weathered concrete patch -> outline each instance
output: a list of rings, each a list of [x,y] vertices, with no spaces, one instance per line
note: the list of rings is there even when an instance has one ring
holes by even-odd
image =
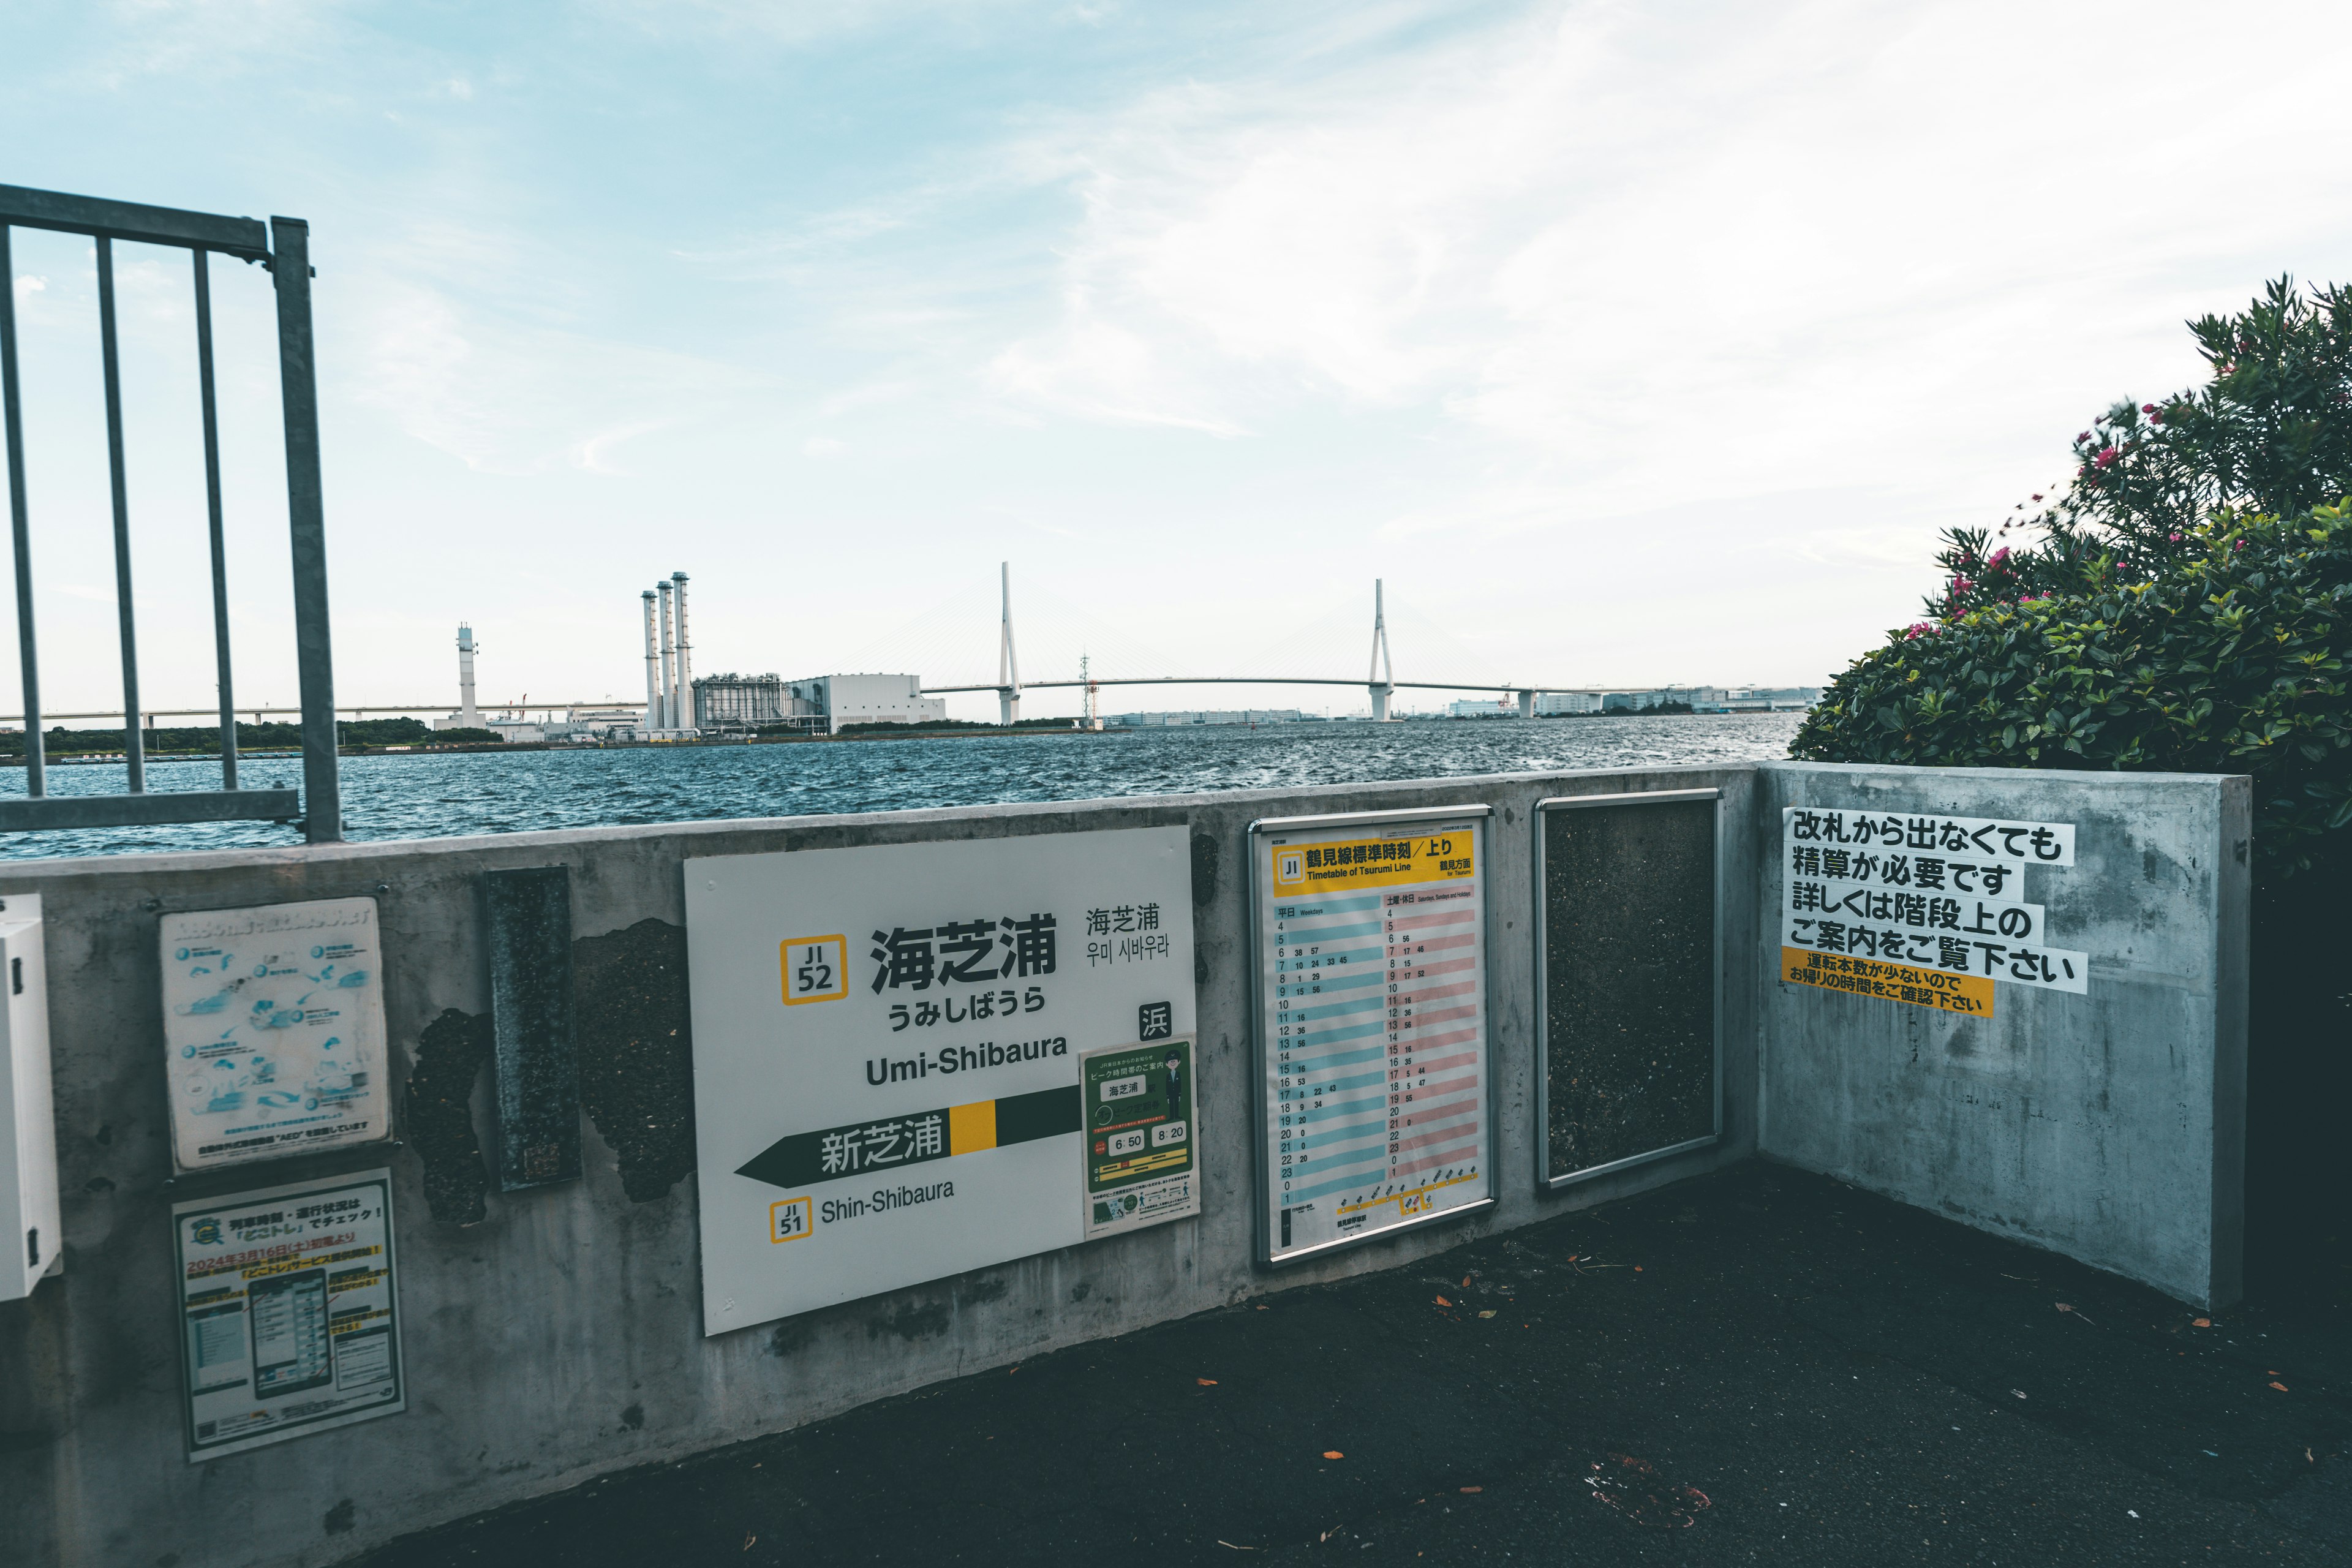
[[[489,1016],[446,1009],[423,1030],[407,1085],[404,1119],[408,1142],[424,1166],[424,1187],[429,1210],[436,1220],[460,1225],[479,1224],[486,1216],[487,1174],[469,1106],[473,1085],[492,1051],[493,1032]]]
[[[687,984],[686,931],[681,928],[650,917],[621,931],[575,941],[573,950],[580,1086],[583,1102],[602,1137],[616,1154],[625,1191],[633,1202],[660,1199],[695,1166],[691,1041]]]

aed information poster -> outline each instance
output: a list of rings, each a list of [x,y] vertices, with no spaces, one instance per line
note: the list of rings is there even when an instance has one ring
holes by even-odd
[[[1472,1210],[1492,1202],[1491,1082],[1486,977],[1485,844],[1488,807],[1261,821],[1251,827],[1253,889],[1257,941],[1261,1162],[1260,1258],[1272,1264]]]
[[[162,989],[174,1160],[180,1171],[195,1171],[385,1140],[392,1129],[383,1087],[385,1043],[381,943],[375,900],[360,897],[163,915],[160,921]]]
[[[685,863],[706,1334],[714,1334],[1080,1243],[1093,1235],[1094,1182],[1118,1199],[1118,1230],[1192,1214],[1194,999],[1190,832],[1181,826],[691,858]],[[1129,1068],[1089,1087],[1083,1067],[1106,1050],[1133,1056]],[[1108,1103],[1104,1162],[1092,1163],[1092,1109]]]
[[[188,1459],[195,1462],[404,1409],[394,1266],[390,1172],[379,1171],[174,1205],[175,1258],[181,1291],[184,1423]]]

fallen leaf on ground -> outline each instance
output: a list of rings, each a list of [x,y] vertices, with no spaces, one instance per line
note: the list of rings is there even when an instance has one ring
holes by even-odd
[[[1634,1266],[1634,1271],[1639,1272],[1643,1271],[1643,1266]]]
[[[2200,1328],[2208,1328],[2211,1326],[2210,1319],[2201,1317],[2192,1320],[2192,1326]]]
[[[1434,1303],[1443,1307],[1451,1307],[1452,1303],[1445,1298],[1441,1295],[1433,1298]]]
[[[1466,1494],[1475,1494],[1483,1492],[1483,1486],[1465,1486],[1458,1489],[1460,1492]]]
[[[2062,1312],[2071,1312],[2074,1310],[2069,1303],[2059,1302],[2055,1304],[2056,1310]]]
[[[1471,1277],[1465,1274],[1461,1283],[1461,1289],[1466,1290],[1469,1287],[1471,1283]]]
[[[744,1552],[748,1552],[756,1542],[756,1534],[747,1534],[741,1549]]]
[[[1324,1452],[1322,1456],[1326,1460],[1339,1460],[1344,1458],[1344,1454],[1338,1450],[1329,1450]]]
[[[2269,1386],[2281,1392],[2289,1392],[2288,1387],[2281,1382],[2273,1381],[2269,1384]]]
[[[1483,1310],[1478,1312],[1477,1316],[1482,1319],[1493,1319],[1496,1314],[1496,1310]]]

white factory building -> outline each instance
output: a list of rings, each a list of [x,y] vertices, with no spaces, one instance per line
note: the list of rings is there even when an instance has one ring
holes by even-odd
[[[810,726],[821,733],[836,734],[853,724],[882,723],[918,725],[942,721],[947,718],[945,698],[923,696],[919,676],[910,674],[845,673],[807,678],[785,682],[787,711],[807,714],[819,721]]]

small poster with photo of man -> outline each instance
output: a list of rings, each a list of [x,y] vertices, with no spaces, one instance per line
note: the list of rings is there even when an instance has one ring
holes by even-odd
[[[1088,1239],[1197,1215],[1200,1210],[1196,1148],[1199,1139],[1193,1040],[1186,1037],[1084,1053],[1080,1063],[1086,1136],[1085,1183],[1086,1233]]]

